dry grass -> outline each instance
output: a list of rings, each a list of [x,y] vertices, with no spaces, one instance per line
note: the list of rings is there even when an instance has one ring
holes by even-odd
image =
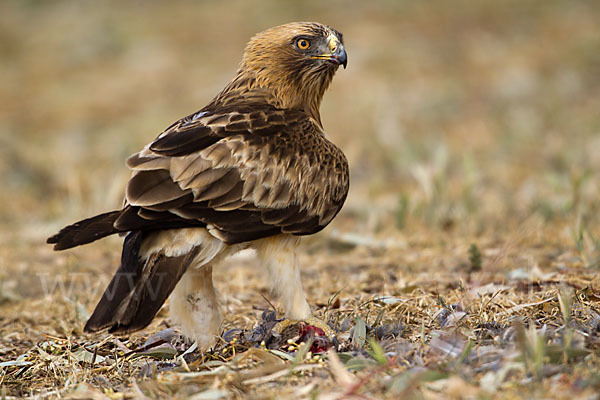
[[[600,112],[600,7],[592,1],[415,1],[265,3],[241,2],[3,2],[0,6],[0,175],[2,179],[0,225],[0,397],[91,398],[170,397],[204,399],[233,398],[597,398],[600,387],[600,202]],[[83,334],[81,328],[118,262],[119,239],[113,238],[65,253],[52,253],[43,239],[65,223],[118,206],[128,174],[123,161],[175,119],[204,105],[232,75],[246,39],[257,30],[292,20],[319,20],[344,31],[350,68],[338,74],[321,110],[327,132],[346,151],[352,165],[352,188],[346,207],[328,230],[303,242],[303,281],[313,310],[336,330],[337,344],[301,335],[300,327],[277,333],[262,270],[249,253],[233,258],[214,276],[227,312],[222,344],[212,353],[201,354],[176,335],[155,336],[170,325],[163,309],[149,328],[127,338]]]

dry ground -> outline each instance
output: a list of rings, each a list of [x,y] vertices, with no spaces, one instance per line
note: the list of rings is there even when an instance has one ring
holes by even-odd
[[[592,1],[483,1],[253,2],[80,2],[4,1],[0,6],[0,287],[0,397],[74,398],[344,398],[597,398],[600,391],[600,186],[600,3]],[[275,317],[261,268],[249,253],[233,257],[214,276],[227,311],[222,344],[212,353],[200,354],[175,335],[155,336],[170,325],[164,308],[150,327],[128,338],[83,334],[82,327],[119,260],[119,238],[113,238],[68,252],[54,254],[43,240],[64,224],[118,206],[128,175],[123,161],[174,120],[203,106],[232,75],[246,40],[258,30],[292,20],[319,20],[343,30],[349,55],[348,69],[338,73],[321,109],[329,136],[346,151],[352,167],[352,189],[344,211],[325,232],[305,240],[302,250],[303,280],[313,310],[336,330],[336,343],[301,335],[302,331],[272,332]]]

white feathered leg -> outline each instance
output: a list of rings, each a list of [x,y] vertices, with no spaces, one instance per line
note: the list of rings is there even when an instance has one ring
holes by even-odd
[[[197,342],[200,349],[207,350],[216,344],[220,331],[223,315],[213,286],[211,265],[206,265],[198,269],[190,269],[182,278],[171,295],[170,308],[171,319],[181,327],[183,333]]]
[[[310,317],[311,313],[310,308],[306,300],[301,281],[300,270],[296,252],[300,239],[299,237],[287,234],[284,234],[256,241],[254,245],[261,260],[266,266],[270,275],[273,293],[278,297],[284,310],[286,317],[293,320],[305,320]]]
[[[181,235],[175,238],[165,238],[175,242],[180,241],[179,248],[191,247],[198,247],[199,251],[193,263],[181,279],[171,294],[170,301],[170,312],[172,321],[181,327],[182,332],[188,337],[196,341],[200,349],[206,350],[214,346],[220,333],[220,329],[223,317],[212,280],[212,268],[219,263],[222,259],[233,251],[237,250],[236,246],[228,246],[208,233],[205,229],[188,229],[185,236]]]

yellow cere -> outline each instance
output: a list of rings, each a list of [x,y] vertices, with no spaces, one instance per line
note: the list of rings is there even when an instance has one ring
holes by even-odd
[[[338,38],[332,35],[329,38],[329,46],[331,53],[334,53],[336,51],[339,44]]]

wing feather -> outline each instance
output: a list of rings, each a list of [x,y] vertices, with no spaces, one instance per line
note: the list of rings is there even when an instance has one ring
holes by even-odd
[[[196,191],[204,189],[218,181],[230,172],[231,170],[227,168],[215,168],[211,169],[205,170],[197,174],[192,176],[188,179],[180,181],[175,181],[184,189],[196,189]]]
[[[236,203],[241,207],[244,203],[240,201],[242,194],[244,182],[237,177],[236,183],[234,187],[229,191],[221,196],[211,199],[208,204],[208,207],[220,211],[224,211],[227,209],[231,209],[232,205],[234,208]]]
[[[130,169],[135,170],[146,170],[165,169],[169,169],[169,158],[161,157],[151,153],[147,154],[142,154],[145,152],[144,151],[135,154],[128,158],[126,164]]]
[[[239,172],[231,168],[226,174],[216,181],[209,186],[205,186],[200,189],[195,189],[197,190],[205,189],[194,196],[196,201],[210,200],[218,198],[226,194],[232,190],[240,181]]]
[[[149,149],[153,152],[157,154],[169,156],[176,156],[188,154],[192,152],[200,150],[209,146],[217,142],[221,139],[213,130],[206,126],[200,125],[195,125],[182,130],[175,128],[165,132],[150,145]]]
[[[165,169],[170,170],[171,177],[176,181],[186,181],[192,179],[197,175],[211,168],[213,163],[201,157],[200,154],[196,153],[188,156],[167,158],[165,157],[160,157],[170,162]]]
[[[161,169],[157,170],[139,170],[134,173],[127,186],[126,193],[126,197],[129,204],[141,206],[151,206],[177,199],[187,194],[190,190],[183,190],[177,183],[172,180],[168,170]]]

